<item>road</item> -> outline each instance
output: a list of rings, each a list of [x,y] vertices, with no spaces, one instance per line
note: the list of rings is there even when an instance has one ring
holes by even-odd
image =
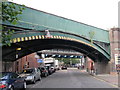
[[[102,81],[92,76],[85,72],[81,72],[80,70],[73,68],[68,68],[68,70],[61,70],[57,71],[53,74],[45,78],[42,78],[42,81],[35,82],[37,83],[35,84],[29,84],[28,83],[27,88],[115,88],[114,86],[104,81]]]

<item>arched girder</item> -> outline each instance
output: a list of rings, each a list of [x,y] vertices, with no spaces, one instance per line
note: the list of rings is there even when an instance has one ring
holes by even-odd
[[[65,48],[72,49],[80,52],[86,55],[95,61],[95,60],[99,58],[99,60],[105,59],[103,60],[109,60],[109,59],[96,49],[92,47],[79,42],[61,39],[33,39],[35,40],[21,41],[23,42],[12,43],[12,46],[10,47],[13,47],[10,52],[10,50],[7,52],[7,50],[11,48],[7,47],[3,47],[3,59],[5,60],[9,59],[10,60],[14,60],[12,61],[16,60],[15,56],[17,52],[17,54],[19,55],[19,59],[20,58],[24,56],[32,53],[38,51],[46,49],[62,48],[64,49]],[[16,52],[16,48],[17,48],[20,47],[22,48],[21,51],[18,51]],[[4,52],[5,50],[6,52]],[[96,54],[97,52],[97,56]]]
[[[63,40],[74,41],[80,43],[82,43],[84,47],[84,45],[87,45],[89,47],[91,47],[103,54],[109,61],[110,59],[110,52],[101,47],[94,42],[92,44],[91,41],[87,39],[77,35],[65,32],[55,31],[50,31],[50,32],[52,36],[51,38],[46,38],[45,36],[45,32],[43,31],[41,32],[21,32],[17,33],[17,32],[14,34],[12,39],[11,40],[12,43],[14,43],[26,41],[30,41],[42,39],[42,40],[45,39],[52,39],[50,40],[57,39]]]

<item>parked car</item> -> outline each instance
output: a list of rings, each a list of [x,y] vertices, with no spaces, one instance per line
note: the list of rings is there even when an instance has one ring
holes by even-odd
[[[20,77],[19,75],[13,72],[0,72],[0,90],[9,90],[20,89],[24,90],[26,87],[26,83],[25,78]]]
[[[55,67],[52,66],[51,69],[53,74],[56,70]]]
[[[57,64],[55,67],[56,70],[60,70],[60,68]]]
[[[52,71],[51,66],[45,66],[45,67],[48,71],[49,75],[53,74],[52,73]]]
[[[62,70],[67,69],[67,66],[62,66],[61,68]]]
[[[47,77],[49,74],[47,69],[45,68],[47,67],[38,67],[38,68],[41,72],[41,76],[43,77]]]
[[[35,84],[37,80],[41,80],[41,73],[39,69],[35,68],[26,68],[28,69],[24,69],[22,73],[20,75],[21,77],[25,77],[25,79],[27,82],[31,82]]]

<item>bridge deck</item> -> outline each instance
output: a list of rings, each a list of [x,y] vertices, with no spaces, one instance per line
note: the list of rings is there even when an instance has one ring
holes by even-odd
[[[98,41],[107,43],[111,42],[109,40],[109,32],[106,30],[102,29],[82,23],[72,20],[62,17],[51,14],[41,11],[37,10],[27,7],[25,7],[25,10],[24,10],[22,15],[20,15],[21,20],[18,21],[20,22],[16,25],[15,26],[28,29],[38,30],[42,31],[48,29],[50,30],[61,31],[72,33],[77,35],[82,36],[88,39],[92,39]],[[11,24],[5,22],[4,24],[11,25]],[[93,35],[92,36],[92,31],[95,34]],[[92,37],[94,38],[91,38]]]

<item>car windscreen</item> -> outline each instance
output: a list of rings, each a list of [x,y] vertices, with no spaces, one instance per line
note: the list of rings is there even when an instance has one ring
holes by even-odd
[[[22,71],[24,72],[22,73],[29,74],[34,72],[34,69],[26,69]]]
[[[41,68],[41,70],[45,70],[45,68]]]
[[[0,79],[8,79],[9,76],[8,73],[2,73],[1,71],[0,75]]]

